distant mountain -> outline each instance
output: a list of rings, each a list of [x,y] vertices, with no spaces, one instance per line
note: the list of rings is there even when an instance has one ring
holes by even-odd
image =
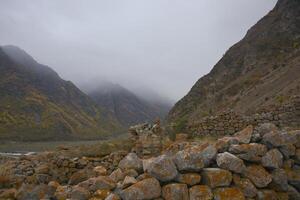
[[[20,48],[13,46],[4,46],[0,48],[0,139],[21,140],[58,140],[85,139],[98,138],[109,135],[118,130],[120,126],[114,118],[102,109],[97,106],[89,97],[78,89],[72,82],[61,79],[57,73],[47,66],[38,63],[33,58]]]
[[[230,48],[219,62],[214,67],[210,73],[200,78],[187,95],[182,99],[173,107],[168,116],[168,122],[176,129],[186,129],[187,125],[200,118],[209,115],[213,115],[221,111],[231,109],[237,112],[244,113],[254,113],[257,109],[274,104],[278,104],[289,101],[292,96],[300,94],[300,0],[279,0],[275,8],[250,29],[242,40]]]
[[[160,101],[148,101],[136,95],[132,92],[125,88],[119,85],[108,82],[102,82],[96,87],[88,93],[91,98],[100,106],[108,109],[110,113],[118,119],[120,123],[126,126],[134,125],[134,124],[146,122],[150,122],[158,118],[163,119],[171,108],[171,106],[168,102]]]

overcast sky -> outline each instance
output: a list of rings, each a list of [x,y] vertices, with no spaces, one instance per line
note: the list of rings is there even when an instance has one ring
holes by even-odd
[[[20,47],[33,56],[38,62],[48,65],[58,72],[62,78],[72,81],[80,87],[90,82],[106,79],[124,86],[133,90],[141,90],[141,88],[149,88],[176,101],[184,96],[199,78],[210,71],[214,65],[222,56],[228,48],[241,39],[249,28],[274,7],[276,0],[0,0],[0,45],[12,44]]]

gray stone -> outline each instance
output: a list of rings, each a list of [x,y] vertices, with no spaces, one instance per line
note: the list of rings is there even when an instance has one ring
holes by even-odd
[[[217,164],[218,166],[223,169],[229,170],[236,173],[241,173],[245,170],[246,166],[244,164],[243,160],[242,160],[234,155],[230,153],[226,152],[225,153],[221,153],[217,155],[217,160],[216,158]]]
[[[288,189],[288,180],[287,175],[285,171],[286,170],[280,169],[276,169],[271,172],[272,180],[272,181],[270,185],[270,188],[276,191],[283,192],[287,191]]]
[[[172,159],[165,155],[162,155],[160,156],[150,160],[149,164],[145,165],[144,172],[147,172],[152,176],[159,180],[164,182],[174,180],[177,175],[178,174],[176,166],[173,161]]]
[[[121,160],[119,164],[119,168],[121,168],[123,170],[129,169],[133,169],[139,172],[141,172],[143,170],[142,161],[135,153],[129,153],[126,157]]]
[[[262,165],[267,168],[273,168],[271,169],[280,168],[282,166],[283,162],[283,157],[279,150],[277,149],[273,149],[269,151],[268,151],[265,156],[262,157]]]
[[[290,157],[295,155],[296,149],[294,145],[292,144],[288,144],[281,146],[279,149],[280,151],[283,155],[285,159],[289,159]]]

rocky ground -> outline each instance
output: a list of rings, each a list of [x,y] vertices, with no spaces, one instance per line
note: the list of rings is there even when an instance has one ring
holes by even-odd
[[[184,134],[178,135],[177,140],[164,149],[160,155],[149,158],[139,158],[135,152],[117,151],[103,157],[74,157],[54,152],[49,152],[36,155],[24,156],[17,159],[11,158],[2,159],[0,171],[0,199],[54,199],[61,200],[65,199],[82,200],[86,199],[97,200],[116,200],[120,199],[129,200],[159,199],[172,200],[241,200],[245,199],[270,200],[283,200],[287,199],[300,200],[300,131],[288,131],[278,130],[275,125],[268,123],[254,128],[250,126],[232,136],[221,138],[214,143],[207,143],[191,141],[186,141]]]

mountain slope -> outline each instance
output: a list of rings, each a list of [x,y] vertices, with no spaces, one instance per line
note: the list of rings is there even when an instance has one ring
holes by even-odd
[[[72,82],[61,79],[55,71],[48,67],[38,63],[29,55],[24,51],[14,46],[5,46],[0,48],[0,139],[21,140],[58,140],[98,138],[110,134],[119,127],[118,123],[111,117],[99,109],[90,98],[78,89]]]
[[[279,0],[275,8],[250,29],[242,40],[230,48],[223,57],[214,67],[210,73],[199,79],[186,96],[182,99],[173,107],[168,116],[168,121],[176,130],[185,129],[186,125],[192,122],[196,119],[209,115],[213,115],[221,111],[232,109],[237,112],[249,114],[262,107],[274,104],[282,103],[289,100],[291,96],[300,94],[300,1],[296,0]]]
[[[171,106],[163,102],[159,102],[151,103],[137,96],[133,93],[125,88],[119,85],[107,82],[106,83],[102,82],[98,88],[89,92],[89,96],[93,98],[94,100],[99,106],[104,107],[109,110],[109,112],[119,120],[124,126],[128,126],[133,125],[138,123],[149,122],[154,120],[157,118],[164,118],[168,112]]]

